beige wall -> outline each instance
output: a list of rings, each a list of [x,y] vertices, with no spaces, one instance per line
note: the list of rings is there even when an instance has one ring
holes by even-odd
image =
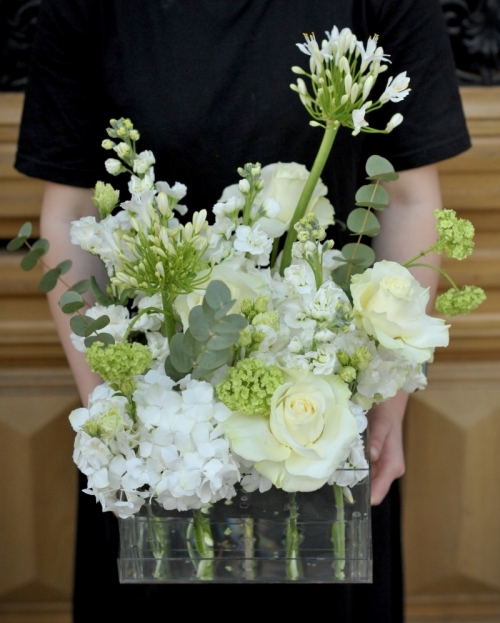
[[[445,623],[500,622],[500,170],[500,88],[461,90],[474,146],[469,152],[440,165],[445,206],[472,220],[477,230],[477,247],[471,259],[450,265],[450,272],[457,282],[483,285],[489,298],[479,312],[453,322],[451,346],[440,354],[430,370],[429,389],[411,398],[406,427],[407,474],[404,479],[404,537],[406,553],[407,609],[410,622]],[[0,500],[0,623],[69,623],[76,491],[76,472],[71,460],[73,437],[66,414],[77,404],[77,396],[44,299],[38,291],[36,273],[22,273],[16,255],[0,252]],[[22,177],[12,168],[23,96],[0,93],[0,238],[14,237],[24,220],[37,220],[42,183]]]

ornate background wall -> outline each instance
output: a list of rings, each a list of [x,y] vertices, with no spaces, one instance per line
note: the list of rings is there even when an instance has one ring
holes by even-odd
[[[478,233],[475,253],[463,266],[456,262],[449,269],[458,284],[475,283],[485,288],[489,299],[479,311],[453,323],[452,342],[430,369],[429,389],[412,397],[406,423],[407,472],[403,484],[408,619],[412,623],[500,623],[500,493],[500,461],[500,215],[500,85],[500,0],[441,0],[456,60],[462,96],[473,144],[471,151],[439,165],[445,204],[473,222]],[[71,460],[73,437],[66,414],[77,404],[77,395],[43,295],[37,291],[37,275],[20,271],[19,258],[2,250],[0,246],[0,518],[0,623],[69,623],[71,590],[76,489],[76,473]],[[39,0],[4,0],[0,2],[0,164],[0,242],[14,237],[24,220],[33,220],[36,232],[43,183],[23,177],[12,168]]]

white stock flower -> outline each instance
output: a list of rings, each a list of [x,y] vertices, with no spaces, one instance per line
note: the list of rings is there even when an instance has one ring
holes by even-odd
[[[122,164],[119,160],[112,158],[110,158],[105,161],[105,167],[107,172],[111,175],[117,175],[122,172],[123,168]]]
[[[271,481],[274,485],[287,491],[314,491],[323,486],[347,456],[351,445],[358,435],[356,420],[348,408],[349,389],[337,376],[322,377],[309,373],[287,370],[284,374],[285,383],[273,393],[270,417],[245,415],[237,412],[232,414],[223,425],[235,452],[247,460],[254,461],[256,470]]]
[[[161,327],[164,318],[162,313],[146,312],[134,323],[133,331],[158,331]],[[156,308],[161,310],[163,306],[161,295],[158,293],[151,296],[141,296],[140,301],[135,301],[139,312],[150,307]]]
[[[399,355],[412,362],[423,363],[431,358],[433,348],[437,346],[447,346],[449,340],[448,327],[443,320],[429,316],[425,313],[426,305],[429,299],[429,290],[422,288],[408,270],[396,262],[382,261],[374,264],[373,268],[367,270],[362,274],[352,276],[351,291],[353,299],[353,307],[367,333],[378,340],[384,348],[397,351]]]
[[[155,157],[152,151],[147,150],[138,154],[136,158],[133,163],[133,171],[138,175],[142,175],[146,173],[152,165],[156,163]]]
[[[214,206],[212,210],[215,216],[219,218],[232,214],[239,212],[245,205],[245,201],[242,197],[232,196],[226,200],[217,202]]]
[[[380,102],[384,103],[389,101],[396,102],[402,101],[408,94],[411,90],[409,87],[410,78],[406,76],[406,71],[397,75],[395,78],[389,77],[386,88],[380,98]]]
[[[233,245],[236,250],[245,253],[252,255],[257,256],[256,261],[258,265],[265,265],[269,263],[269,256],[272,250],[272,241],[264,231],[263,232],[258,224],[252,227],[245,225],[240,225],[236,228],[235,239]]]
[[[105,328],[105,332],[113,336],[116,342],[121,342],[128,328],[130,321],[129,311],[126,307],[119,305],[111,305],[106,307],[96,304],[84,313],[87,317],[96,319],[104,315],[109,316],[110,322]],[[81,352],[86,352],[86,348],[84,342],[85,338],[77,335],[71,331],[70,337],[74,347]]]

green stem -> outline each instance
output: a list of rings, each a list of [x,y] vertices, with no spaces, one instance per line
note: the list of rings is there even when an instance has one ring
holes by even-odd
[[[286,576],[288,580],[296,580],[302,577],[303,573],[299,557],[299,535],[297,522],[298,516],[298,510],[296,502],[296,491],[289,493],[289,517],[287,521],[286,540]]]
[[[415,263],[410,267],[425,267],[430,268],[436,271],[451,284],[453,288],[457,290],[459,289],[457,285],[456,284],[446,272],[442,269],[431,264],[423,263]]]
[[[175,325],[173,310],[173,304],[171,298],[166,294],[162,292],[162,298],[164,318],[164,327],[169,344],[176,332]]]
[[[254,531],[254,519],[250,518],[243,519],[244,531],[244,540],[245,560],[243,564],[243,568],[245,573],[245,580],[255,580],[255,564]]]
[[[295,230],[294,225],[304,216],[317,183],[321,175],[333,145],[338,129],[331,124],[326,127],[322,142],[310,173],[290,223],[285,242],[280,268],[280,274],[284,276],[284,270],[290,265],[291,261],[292,246],[296,239],[297,232]]]
[[[401,265],[405,267],[409,268],[413,263],[422,257],[433,251],[434,251],[437,246],[437,243],[427,249],[421,252],[406,262]]]
[[[149,307],[141,310],[132,320],[129,325],[123,338],[123,342],[127,341],[127,340],[132,329],[135,324],[139,319],[143,315],[147,313],[158,313],[163,315],[164,311],[161,309],[153,307]]]
[[[338,485],[333,485],[335,501],[337,511],[336,518],[332,526],[332,536],[334,547],[335,561],[334,565],[335,571],[335,578],[338,580],[344,580],[345,578],[344,570],[345,566],[345,525],[343,488]]]
[[[205,581],[210,581],[214,579],[213,565],[214,563],[214,554],[213,539],[209,520],[199,509],[193,511],[193,524],[194,538],[197,551],[200,558],[197,563],[197,578]]]
[[[278,255],[280,238],[275,238],[273,243],[273,247],[270,262],[270,267],[273,268],[276,262],[277,257]]]
[[[153,512],[150,504],[146,505],[148,515],[147,520],[148,533],[151,550],[156,561],[155,570],[153,574],[156,579],[166,579],[170,577],[169,559],[165,556],[168,549],[168,530],[166,524],[160,517],[156,517]]]

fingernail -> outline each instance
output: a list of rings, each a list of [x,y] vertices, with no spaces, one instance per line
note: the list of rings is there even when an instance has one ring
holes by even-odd
[[[370,457],[372,461],[376,461],[378,459],[379,455],[378,449],[374,446],[371,446],[370,449]]]

